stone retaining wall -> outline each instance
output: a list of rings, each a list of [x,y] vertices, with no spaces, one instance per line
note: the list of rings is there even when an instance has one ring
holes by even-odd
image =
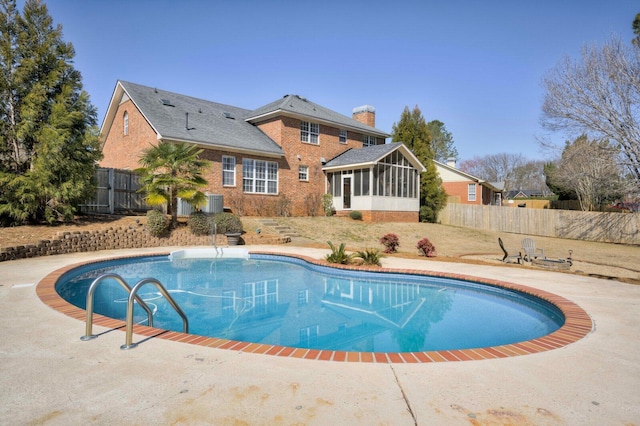
[[[160,238],[150,236],[144,226],[135,227],[131,226],[89,231],[59,232],[52,240],[41,240],[37,244],[4,248],[0,249],[0,261],[63,254],[104,250],[169,246],[206,246],[211,245],[211,236],[197,236],[192,234],[188,227],[184,227],[173,230],[170,236]],[[258,235],[243,237],[245,244],[281,244],[290,242],[290,237],[276,237]],[[217,235],[217,245],[226,245],[227,241],[225,236]]]

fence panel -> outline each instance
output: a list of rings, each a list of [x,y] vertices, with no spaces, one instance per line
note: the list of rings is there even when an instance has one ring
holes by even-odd
[[[97,188],[96,195],[86,203],[79,206],[80,211],[86,213],[112,214],[126,212],[145,212],[151,208],[145,203],[144,194],[137,192],[141,185],[139,176],[132,171],[107,168],[97,168],[94,175],[97,182]]]
[[[137,191],[143,186],[140,182],[140,177],[131,171],[121,170],[115,170],[113,183],[114,209],[116,211],[134,211],[143,212],[150,209],[144,199],[144,194]]]
[[[439,221],[444,224],[458,226],[502,232],[594,241],[640,245],[640,214],[634,213],[600,212],[591,212],[543,209],[518,208],[494,206],[482,206],[450,203],[446,205],[444,209],[439,213]]]

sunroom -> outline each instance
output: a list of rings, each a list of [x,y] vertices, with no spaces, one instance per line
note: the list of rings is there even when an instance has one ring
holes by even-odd
[[[384,220],[417,221],[419,213],[420,174],[425,171],[424,167],[411,151],[401,142],[371,146],[347,151],[324,164],[323,169],[327,177],[326,192],[333,196],[333,207],[338,215],[356,210],[362,212],[364,220]]]

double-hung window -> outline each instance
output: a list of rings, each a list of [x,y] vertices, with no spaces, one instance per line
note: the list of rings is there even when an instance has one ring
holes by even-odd
[[[476,201],[476,187],[475,183],[472,183],[468,184],[468,201]]]
[[[127,111],[125,111],[123,117],[123,131],[124,135],[128,135],[129,133],[129,116]]]
[[[319,124],[302,121],[300,128],[301,132],[300,133],[300,137],[301,141],[314,144],[319,144]]]
[[[299,180],[302,181],[308,181],[309,179],[308,170],[308,166],[301,166],[303,165],[299,166]]]
[[[236,158],[231,156],[222,156],[222,165],[223,171],[222,176],[223,186],[235,186],[236,184],[235,165],[236,167]]]
[[[347,130],[345,130],[341,129],[339,132],[339,142],[343,144],[346,144],[347,142]]]
[[[377,140],[376,137],[368,135],[364,135],[363,138],[363,146],[370,146],[375,145],[377,144]]]
[[[277,194],[278,190],[278,164],[275,162],[261,160],[243,159],[243,192],[250,193],[256,193]]]

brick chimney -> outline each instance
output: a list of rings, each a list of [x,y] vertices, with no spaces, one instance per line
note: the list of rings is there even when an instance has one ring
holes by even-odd
[[[375,107],[368,105],[364,105],[359,107],[354,108],[352,112],[352,118],[357,121],[368,126],[375,127]]]

